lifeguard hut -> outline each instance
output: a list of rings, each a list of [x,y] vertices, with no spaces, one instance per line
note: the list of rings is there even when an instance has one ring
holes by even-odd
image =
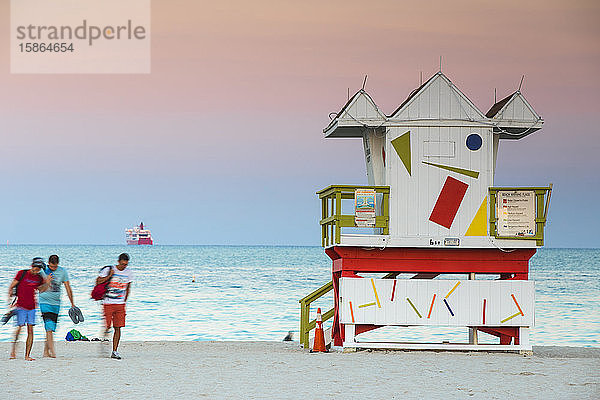
[[[324,130],[325,138],[362,138],[368,181],[368,186],[333,185],[317,192],[322,206],[321,225],[322,245],[332,261],[332,281],[301,300],[300,340],[307,348],[314,321],[310,321],[310,303],[333,289],[335,306],[323,315],[324,320],[333,318],[332,337],[334,345],[346,348],[382,348],[532,351],[528,333],[535,320],[535,283],[529,279],[529,260],[544,241],[544,230],[552,185],[545,187],[495,187],[494,182],[498,149],[503,140],[519,140],[541,129],[543,121],[519,90],[496,102],[485,115],[440,71],[412,92],[391,115],[385,115],[363,88],[350,97]],[[411,343],[398,338],[384,342],[360,341],[360,334],[382,326],[468,326],[469,336],[465,343]],[[498,344],[479,344],[478,331],[497,336]],[[342,204],[352,202],[353,213],[344,213]],[[379,272],[378,278],[364,277]]]

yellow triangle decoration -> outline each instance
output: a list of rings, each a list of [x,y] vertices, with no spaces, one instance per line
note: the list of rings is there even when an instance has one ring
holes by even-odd
[[[483,200],[483,201],[480,207],[474,217],[468,229],[465,234],[465,236],[487,236],[487,195]]]
[[[411,174],[411,160],[410,137],[410,131],[409,131],[390,142],[396,151],[410,176]]]

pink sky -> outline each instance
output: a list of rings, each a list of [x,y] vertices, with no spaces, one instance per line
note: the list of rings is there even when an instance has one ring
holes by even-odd
[[[322,141],[320,130],[327,124],[329,112],[336,111],[345,103],[348,89],[359,90],[365,73],[369,75],[366,89],[385,112],[392,112],[419,83],[420,71],[426,79],[439,69],[439,57],[443,56],[443,71],[484,113],[492,104],[494,87],[500,99],[517,88],[522,74],[526,76],[522,91],[546,122],[544,129],[532,138],[508,145],[498,179],[510,180],[512,172],[527,169],[532,174],[518,179],[542,186],[555,178],[574,176],[593,185],[599,182],[593,170],[600,168],[597,155],[600,145],[597,129],[600,83],[600,3],[596,1],[454,1],[450,2],[348,1],[331,2],[303,1],[206,2],[177,0],[152,2],[152,73],[148,75],[15,75],[9,73],[9,0],[0,0],[0,76],[0,128],[3,139],[0,163],[14,181],[46,182],[48,177],[75,189],[81,174],[99,182],[129,175],[125,159],[134,154],[145,154],[145,167],[138,172],[141,180],[157,177],[175,177],[162,189],[176,192],[185,179],[210,180],[216,182],[246,181],[258,178],[284,182],[299,179],[306,183],[308,200],[321,185],[337,183],[365,183],[360,141]],[[318,227],[307,224],[293,240],[307,244],[318,243]],[[577,199],[564,197],[564,209],[575,206]],[[333,167],[327,158],[333,151],[341,154]],[[24,237],[15,227],[2,236]],[[45,162],[49,151],[54,157],[51,167]],[[307,217],[314,212],[312,203],[303,212]],[[167,235],[173,243],[181,240],[180,235]],[[69,235],[54,240],[71,242]],[[524,163],[534,153],[535,163]],[[274,242],[274,237],[266,235],[264,242]],[[249,235],[261,235],[250,227]],[[208,241],[203,235],[194,242]],[[65,210],[64,219],[73,218]],[[171,217],[164,211],[164,222]]]
[[[597,72],[599,63],[600,5],[595,1],[467,2],[375,2],[367,7],[364,2],[231,2],[152,1],[152,75],[97,75],[63,76],[8,75],[8,36],[2,35],[3,73],[0,77],[6,96],[0,97],[2,109],[19,112],[26,106],[34,106],[40,110],[106,111],[177,112],[230,112],[237,109],[286,112],[299,107],[302,113],[325,111],[343,102],[348,85],[353,90],[361,85],[364,74],[370,75],[367,87],[386,110],[392,110],[418,82],[420,70],[426,78],[438,70],[439,56],[444,56],[444,71],[482,108],[489,106],[495,86],[501,95],[515,89],[522,74],[526,75],[525,89],[545,113],[567,111],[579,113],[594,112],[594,96],[600,87]],[[8,25],[8,1],[4,0],[0,9],[4,26]]]

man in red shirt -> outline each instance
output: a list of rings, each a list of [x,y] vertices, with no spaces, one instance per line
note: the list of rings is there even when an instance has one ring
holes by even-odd
[[[33,341],[33,327],[35,324],[35,311],[36,307],[35,292],[37,290],[41,292],[45,291],[51,284],[51,278],[49,275],[45,280],[40,276],[40,272],[45,265],[41,257],[34,258],[30,269],[19,271],[12,282],[9,287],[9,298],[13,293],[13,289],[17,286],[17,299],[16,306],[17,326],[10,356],[10,359],[16,359],[16,346],[22,327],[27,324],[27,334],[25,356],[25,360],[32,361],[35,360],[30,357]]]

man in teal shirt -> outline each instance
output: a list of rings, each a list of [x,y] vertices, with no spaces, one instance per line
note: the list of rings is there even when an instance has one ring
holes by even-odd
[[[47,269],[46,267],[44,271],[45,274],[52,277],[51,284],[48,290],[39,294],[39,304],[43,319],[46,331],[46,339],[43,356],[54,358],[56,357],[54,345],[53,334],[56,330],[58,316],[60,312],[61,292],[62,285],[63,283],[72,306],[75,307],[73,295],[70,285],[68,271],[64,268],[59,266],[59,258],[56,254],[49,257]]]

